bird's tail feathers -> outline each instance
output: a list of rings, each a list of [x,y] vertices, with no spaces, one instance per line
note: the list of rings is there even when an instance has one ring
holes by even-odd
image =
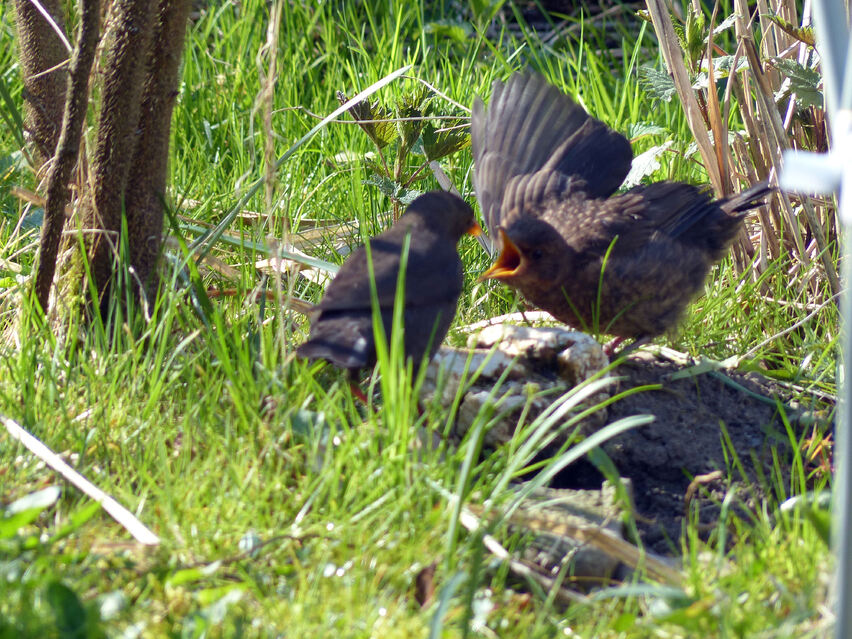
[[[743,213],[752,209],[765,203],[765,197],[775,191],[775,187],[770,186],[768,180],[764,180],[735,195],[728,198],[722,203],[722,207],[728,214],[739,213]]]

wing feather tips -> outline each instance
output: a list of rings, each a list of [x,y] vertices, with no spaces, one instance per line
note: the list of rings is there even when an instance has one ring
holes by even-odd
[[[507,185],[517,176],[536,173],[544,169],[564,175],[566,184],[585,182],[584,189],[589,197],[608,197],[620,186],[629,171],[633,156],[629,141],[624,136],[588,115],[582,107],[538,73],[515,73],[504,83],[498,80],[493,83],[492,94],[488,107],[477,97],[472,113],[471,132],[475,167],[474,184],[489,230],[494,234],[502,216],[506,214]]]

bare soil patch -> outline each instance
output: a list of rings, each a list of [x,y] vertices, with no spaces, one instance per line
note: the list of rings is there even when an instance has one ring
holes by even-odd
[[[787,473],[792,451],[791,444],[778,407],[772,404],[776,397],[783,404],[788,390],[759,375],[717,371],[685,375],[686,367],[644,354],[636,354],[615,372],[628,378],[621,382],[621,389],[659,383],[662,389],[644,391],[620,400],[610,407],[607,422],[638,414],[653,414],[656,421],[625,433],[607,443],[604,448],[622,476],[632,479],[639,528],[646,546],[659,553],[678,553],[685,514],[697,510],[699,521],[709,531],[717,522],[720,504],[729,490],[737,491],[737,505],[749,507],[768,495],[767,478],[771,478],[772,450],[776,450],[783,465],[782,472]],[[566,469],[558,479],[558,487],[600,487],[601,476],[596,468],[586,461]],[[797,439],[802,434],[805,412],[787,409],[786,413]],[[744,473],[732,465],[732,450],[739,459]],[[691,486],[693,478],[702,477]],[[731,443],[726,443],[725,430]]]

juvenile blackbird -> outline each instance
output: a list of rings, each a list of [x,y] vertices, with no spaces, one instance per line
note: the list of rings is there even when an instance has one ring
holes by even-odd
[[[401,257],[406,236],[410,237],[405,278],[403,323],[405,357],[412,357],[417,366],[427,353],[431,357],[445,337],[454,317],[458,298],[462,290],[463,267],[455,245],[464,233],[479,234],[481,230],[470,207],[460,198],[449,193],[434,191],[416,198],[392,227],[371,239],[372,270],[385,334],[390,338]],[[350,255],[329,285],[321,302],[315,306],[309,339],[296,350],[299,356],[311,359],[324,359],[337,366],[352,371],[373,366],[377,360],[374,337],[369,268],[366,249],[362,246]]]
[[[514,74],[505,85],[496,81],[487,111],[479,98],[474,104],[471,125],[475,188],[490,235],[499,237],[500,256],[481,278],[500,280],[520,290],[526,299],[568,324],[625,338],[648,339],[675,326],[689,301],[699,293],[711,266],[724,256],[740,228],[745,211],[757,206],[770,189],[765,182],[729,199],[714,200],[701,188],[671,181],[638,186],[618,195],[613,195],[631,168],[632,152],[628,139],[588,115],[580,106],[537,74]]]

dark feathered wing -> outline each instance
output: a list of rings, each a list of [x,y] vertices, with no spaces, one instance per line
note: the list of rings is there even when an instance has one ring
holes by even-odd
[[[615,249],[617,253],[629,253],[652,245],[666,246],[668,241],[674,241],[685,250],[698,253],[705,259],[715,262],[720,260],[742,226],[743,212],[758,206],[770,188],[765,184],[754,187],[728,200],[713,200],[708,190],[691,185],[673,182],[661,182],[635,187],[622,194],[605,199],[586,199],[580,194],[555,202],[547,208],[544,216],[576,252],[605,252],[615,235],[619,237]],[[537,196],[534,191],[526,197],[532,200]],[[521,208],[519,214],[530,214],[528,210]]]
[[[419,241],[410,243],[406,279],[405,304],[411,307],[438,304],[458,297],[461,291],[461,283],[456,281],[459,277],[460,261],[454,244],[440,241],[426,242],[422,233]],[[371,304],[368,262],[366,249],[360,246],[345,263],[327,288],[324,298],[316,308],[321,311],[371,309]],[[370,240],[373,268],[379,305],[383,308],[392,308],[396,294],[403,234],[390,236],[388,231]]]
[[[312,360],[323,359],[340,368],[354,370],[368,367],[374,357],[374,339],[372,329],[372,318],[369,312],[364,311],[356,313],[336,314],[322,317],[312,326],[310,340],[300,345],[297,350],[297,355]]]
[[[360,246],[344,264],[328,287],[321,303],[314,308],[317,316],[312,325],[310,339],[298,348],[297,355],[312,359],[324,359],[342,368],[357,369],[371,366],[375,361],[375,351],[367,251]],[[404,327],[412,334],[406,337],[406,352],[420,357],[425,350],[442,341],[452,320],[457,300],[462,290],[462,267],[454,244],[433,236],[427,231],[419,234],[417,240],[410,245],[406,274]],[[380,312],[386,332],[392,326],[393,308],[397,287],[401,250],[406,229],[394,227],[370,241],[373,269]]]
[[[560,174],[563,184],[585,182],[584,188],[588,197],[605,197],[611,195],[623,181],[630,169],[632,153],[628,140],[599,121],[592,118],[581,107],[538,74],[525,73],[513,75],[506,83],[495,82],[488,108],[478,98],[474,104],[471,125],[472,146],[475,167],[474,184],[487,226],[493,235],[507,209],[504,200],[507,186],[514,177],[536,173],[544,169],[549,173]]]

